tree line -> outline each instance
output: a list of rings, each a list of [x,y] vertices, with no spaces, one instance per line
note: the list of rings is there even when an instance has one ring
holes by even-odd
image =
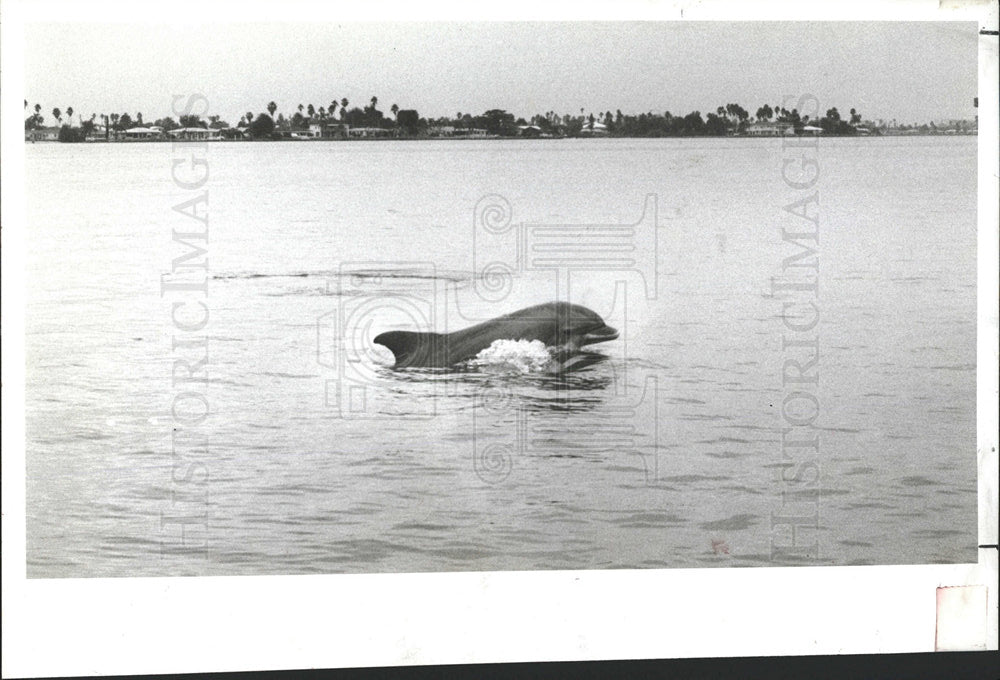
[[[491,109],[479,114],[457,112],[453,117],[423,118],[414,109],[402,109],[395,103],[389,107],[391,118],[378,108],[379,98],[373,95],[364,107],[352,106],[347,98],[333,99],[326,105],[297,104],[289,115],[278,111],[278,103],[271,101],[257,114],[247,110],[235,126],[215,115],[204,118],[194,115],[160,118],[150,123],[145,122],[142,113],[91,113],[88,119],[77,113],[78,126],[73,124],[74,107],[53,108],[51,114],[60,129],[59,141],[79,141],[96,135],[111,139],[132,128],[153,124],[166,132],[180,128],[200,128],[216,130],[223,137],[251,137],[255,139],[275,139],[308,129],[314,125],[377,128],[399,136],[420,137],[448,128],[459,131],[479,130],[490,136],[510,137],[527,135],[546,136],[576,136],[591,134],[626,137],[719,136],[745,134],[754,124],[772,124],[793,128],[798,135],[811,125],[830,135],[856,135],[864,125],[877,132],[875,123],[863,123],[861,114],[853,107],[845,117],[836,107],[828,109],[823,117],[811,117],[778,105],[763,104],[752,114],[738,103],[729,103],[705,114],[699,111],[675,115],[669,111],[625,114],[620,110],[589,114],[582,107],[578,114],[558,114],[553,111],[536,114],[526,119],[500,109]],[[46,128],[41,105],[36,103],[30,110],[26,99],[25,131]]]

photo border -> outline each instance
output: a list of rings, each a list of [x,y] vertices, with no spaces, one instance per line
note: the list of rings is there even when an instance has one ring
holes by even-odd
[[[24,90],[24,25],[35,21],[120,21],[123,4],[7,1],[3,4],[2,175],[3,495],[3,676],[14,677],[162,673],[536,661],[924,652],[936,649],[940,587],[986,585],[988,649],[997,649],[998,223],[998,74],[996,2],[897,2],[881,0],[805,6],[787,2],[628,2],[615,5],[593,2],[475,4],[384,2],[351,10],[295,0],[282,3],[282,14],[320,21],[399,19],[404,20],[592,19],[597,20],[961,20],[981,23],[978,57],[979,109],[977,331],[977,438],[979,481],[979,560],[973,564],[938,565],[456,573],[300,576],[79,579],[26,579],[25,544],[24,322],[25,254],[24,143],[14,106]],[[168,13],[219,22],[230,20],[232,4],[184,2],[173,3]],[[165,21],[161,11],[145,20]]]

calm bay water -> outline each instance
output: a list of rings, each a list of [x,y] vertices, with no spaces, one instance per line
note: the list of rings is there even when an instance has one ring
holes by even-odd
[[[789,333],[770,283],[797,248],[781,241],[781,229],[803,230],[803,222],[782,208],[809,195],[784,183],[782,140],[714,139],[211,144],[206,149],[208,238],[206,270],[184,270],[189,282],[207,277],[207,294],[160,291],[175,259],[193,251],[171,237],[203,226],[173,208],[201,193],[178,186],[171,174],[174,160],[190,157],[166,144],[28,145],[27,150],[27,573],[33,577],[436,571],[960,562],[975,560],[975,138],[822,139],[816,152],[819,230],[815,384],[817,453],[783,458],[782,375]],[[567,294],[575,301],[594,309],[623,332],[619,340],[597,347],[608,359],[563,377],[496,366],[461,372],[393,371],[371,337],[391,328],[450,330]],[[476,219],[477,204],[509,207],[510,233],[537,234],[524,225],[571,225],[572,243],[641,220],[646,194],[658,197],[655,251],[648,221],[634,228],[638,271],[554,272],[517,268],[508,282],[475,272],[496,234]],[[773,548],[787,540],[771,518],[794,510],[817,517],[800,535],[814,548],[793,555]],[[174,417],[197,411],[205,403],[210,413],[196,425]],[[192,373],[206,382],[174,382]]]

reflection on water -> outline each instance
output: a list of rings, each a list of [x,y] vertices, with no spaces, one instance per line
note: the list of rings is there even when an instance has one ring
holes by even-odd
[[[782,454],[782,308],[767,292],[782,259],[781,140],[613,140],[405,145],[211,145],[212,230],[204,391],[211,411],[199,428],[178,428],[171,412],[178,332],[158,285],[178,253],[166,247],[178,221],[168,145],[32,145],[26,149],[29,223],[27,325],[27,570],[32,577],[683,567],[956,562],[975,558],[975,138],[825,140],[822,151],[822,299],[818,481],[806,490],[783,482],[796,473]],[[487,193],[506,196],[519,223],[635,224],[647,192],[660,196],[659,296],[647,300],[645,282],[620,272],[576,272],[572,295],[622,332],[561,372],[526,372],[495,366],[396,370],[370,339],[388,329],[448,332],[558,297],[549,272],[522,272],[501,299],[479,297],[472,256],[472,208]],[[818,499],[817,554],[772,556],[771,521],[785,494]],[[615,291],[628,278],[628,312]],[[344,334],[356,317],[358,334]]]
[[[574,361],[552,362],[524,361],[516,354],[503,356],[502,360],[491,363],[480,361],[462,363],[448,368],[391,368],[379,365],[375,374],[386,383],[385,390],[390,393],[413,399],[426,398],[429,392],[421,392],[422,387],[429,388],[431,395],[443,389],[456,403],[464,401],[466,407],[476,404],[476,400],[499,391],[503,393],[508,409],[530,412],[579,412],[592,410],[604,402],[601,394],[582,396],[580,392],[598,392],[606,390],[614,384],[614,375],[596,370],[600,365],[609,360],[609,356],[598,351],[580,350],[573,353]],[[529,354],[538,350],[526,344],[520,348],[522,353]],[[509,343],[516,347],[518,343]]]
[[[602,393],[614,385],[614,375],[597,372],[594,367],[609,360],[608,356],[593,352],[594,360],[584,367],[575,367],[569,371],[553,373],[543,372],[523,373],[518,370],[496,368],[491,370],[478,367],[460,366],[449,368],[405,368],[399,369],[380,367],[376,369],[381,393],[398,396],[403,402],[424,399],[433,399],[445,395],[455,409],[475,407],[481,400],[495,398],[494,394],[503,394],[507,408],[529,412],[575,412],[590,411],[602,404],[607,398]]]

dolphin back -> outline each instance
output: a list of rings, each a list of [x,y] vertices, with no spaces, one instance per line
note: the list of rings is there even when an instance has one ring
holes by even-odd
[[[551,348],[560,348],[574,354],[584,345],[612,340],[618,337],[618,332],[607,325],[599,315],[583,306],[560,302],[551,302],[530,307],[460,330],[445,334],[404,331],[389,331],[376,336],[373,341],[388,348],[395,356],[395,367],[445,367],[469,360],[498,340],[538,340]]]

